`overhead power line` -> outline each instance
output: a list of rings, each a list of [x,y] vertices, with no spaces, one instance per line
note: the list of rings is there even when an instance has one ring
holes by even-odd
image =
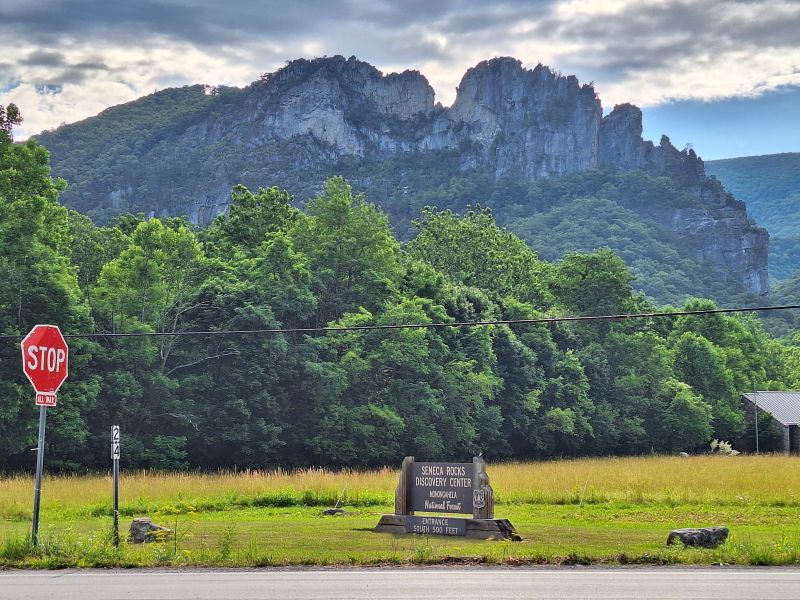
[[[761,312],[800,309],[800,305],[781,305],[778,306],[721,308],[625,314],[546,317],[523,319],[493,320],[459,322],[446,322],[370,325],[320,327],[272,328],[244,330],[192,331],[163,332],[97,333],[81,333],[63,334],[65,338],[115,338],[138,337],[173,337],[239,335],[256,335],[302,333],[322,333],[385,330],[484,326],[499,325],[521,325],[569,322],[616,321],[630,319],[657,318],[751,312]],[[0,340],[20,340],[25,336],[20,334],[1,334]]]

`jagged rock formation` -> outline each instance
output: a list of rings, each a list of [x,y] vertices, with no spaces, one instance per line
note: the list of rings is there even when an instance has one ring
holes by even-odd
[[[800,152],[708,161],[705,166],[708,173],[718,178],[728,191],[747,203],[748,211],[760,224],[768,229],[770,234],[769,255],[770,278],[774,281],[788,279],[800,266]]]
[[[727,193],[715,178],[707,178],[703,162],[691,148],[680,151],[673,146],[667,136],[663,135],[658,146],[642,138],[642,114],[639,108],[629,104],[617,105],[601,122],[599,139],[599,165],[627,170],[639,169],[653,176],[666,176],[676,181],[686,190],[700,200],[699,205],[692,209],[652,206],[649,213],[658,222],[682,234],[698,255],[737,274],[741,283],[748,289],[760,294],[766,294],[769,290],[767,266],[768,243],[769,237],[766,229],[758,227],[748,218],[746,205]]]
[[[435,150],[460,148],[474,144],[476,153],[469,159],[493,165],[498,176],[517,171],[531,179],[583,170],[597,165],[598,133],[602,109],[592,87],[580,84],[574,76],[562,77],[540,64],[533,70],[524,69],[519,61],[507,57],[483,62],[466,72],[457,90],[457,96],[453,106],[440,114],[434,122],[432,131],[423,137],[422,148]]]
[[[385,76],[374,67],[353,58],[335,57],[316,61],[297,60],[273,75],[262,78],[261,82],[251,88],[244,105],[244,121],[238,120],[243,129],[243,140],[250,144],[266,143],[275,139],[287,139],[308,135],[323,143],[332,156],[356,155],[363,156],[369,151],[392,153],[412,149],[411,140],[403,139],[403,124],[418,115],[430,113],[434,106],[434,90],[417,70]],[[218,127],[209,139],[220,139],[228,132]],[[376,128],[366,127],[361,121],[367,119],[383,125]]]
[[[225,209],[232,185],[241,182],[265,185],[277,183],[290,187],[305,174],[348,161],[379,161],[405,155],[456,154],[458,169],[487,168],[498,177],[516,175],[531,180],[603,167],[627,170],[640,169],[651,175],[670,177],[697,200],[693,207],[648,206],[647,214],[682,235],[697,255],[727,269],[746,288],[761,295],[767,292],[767,233],[748,219],[745,206],[726,193],[717,181],[706,177],[702,160],[690,149],[679,152],[664,135],[658,146],[642,139],[642,111],[629,104],[618,105],[606,116],[592,86],[580,84],[574,76],[563,76],[540,64],[530,71],[514,58],[498,58],[480,63],[464,75],[451,108],[435,104],[433,88],[418,71],[385,75],[367,63],[338,56],[312,60],[297,60],[241,90],[223,90],[215,98],[198,100],[198,110],[183,112],[173,132],[156,131],[135,144],[146,172],[131,170],[127,154],[118,161],[128,166],[80,183],[63,198],[123,207],[146,207],[151,214],[184,213],[196,222],[206,222]],[[69,161],[59,145],[79,123],[40,137],[52,149],[55,173],[73,180],[69,169],[61,170],[62,161]],[[78,159],[73,170],[90,168],[98,156]]]
[[[453,106],[446,109],[434,103],[434,91],[420,72],[412,71],[384,76],[371,65],[352,58],[335,57],[326,59],[296,61],[248,89],[243,111],[237,110],[238,141],[250,145],[309,136],[319,143],[323,154],[332,159],[355,156],[373,159],[387,158],[400,152],[461,151],[465,168],[491,163],[499,175],[515,171],[532,179],[587,169],[598,165],[598,134],[603,109],[591,86],[579,84],[574,76],[564,77],[539,64],[534,70],[524,69],[517,59],[501,58],[483,62],[468,71],[460,83]],[[218,123],[206,124],[206,128],[188,132],[206,143],[216,143],[231,131]]]

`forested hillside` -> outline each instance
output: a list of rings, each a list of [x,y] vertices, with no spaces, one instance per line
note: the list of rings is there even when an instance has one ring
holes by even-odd
[[[772,155],[754,156],[706,162],[707,173],[715,176],[738,198],[745,201],[751,214],[770,231],[770,276],[778,280],[783,280],[800,268],[800,153],[786,153]]]
[[[415,71],[387,74],[352,56],[296,60],[241,89],[198,86],[164,90],[37,137],[52,152],[54,172],[70,182],[62,201],[102,225],[127,212],[164,218],[182,216],[203,227],[228,208],[232,186],[276,186],[291,193],[298,208],[320,193],[329,177],[341,175],[387,214],[394,237],[406,242],[417,234],[412,222],[426,205],[463,212],[468,205],[490,206],[499,222],[515,232],[550,259],[559,259],[571,251],[588,251],[607,246],[619,253],[635,276],[634,286],[659,303],[679,303],[699,294],[728,304],[748,294],[762,297],[768,294],[767,232],[748,216],[746,206],[705,174],[703,162],[692,149],[678,150],[665,135],[656,143],[642,139],[642,112],[632,104],[619,104],[607,116],[593,87],[541,64],[530,70],[509,56],[482,62],[465,72],[452,107],[435,104],[433,90],[423,75]]]
[[[323,189],[299,211],[288,193],[273,187],[255,191],[234,187],[228,212],[201,229],[182,219],[119,215],[104,227],[58,203],[63,184],[50,178],[47,151],[35,141],[12,144],[9,120],[0,136],[0,445],[0,470],[30,466],[37,423],[32,391],[21,370],[19,340],[35,323],[55,323],[67,334],[92,333],[92,337],[70,337],[70,376],[48,418],[47,451],[49,466],[74,469],[107,465],[108,425],[122,426],[127,465],[159,468],[394,464],[407,453],[427,460],[464,459],[480,452],[492,459],[690,450],[718,437],[749,445],[738,391],[800,385],[800,351],[769,337],[755,316],[695,316],[611,322],[247,334],[251,330],[458,322],[648,311],[655,306],[632,288],[630,271],[611,249],[568,254],[558,262],[546,261],[514,234],[498,226],[489,210],[474,206],[461,217],[443,207],[419,210],[405,245],[393,235],[387,215],[338,176],[328,179]],[[637,182],[598,172],[603,193],[583,201],[585,214],[625,196],[624,188]],[[559,203],[548,204],[544,182],[542,220],[517,222],[534,241]],[[772,433],[765,422],[761,448],[768,447]],[[714,306],[709,300],[690,300],[686,307]]]
[[[669,178],[650,176],[638,170],[596,169],[529,182],[514,176],[497,178],[486,169],[459,171],[453,156],[440,156],[438,163],[425,162],[420,158],[410,157],[376,163],[340,164],[339,168],[356,190],[379,202],[389,216],[394,232],[401,240],[410,239],[417,232],[412,222],[425,206],[434,206],[460,213],[476,202],[491,208],[497,222],[522,238],[543,258],[554,262],[572,251],[590,252],[605,247],[613,249],[625,262],[633,277],[632,286],[657,302],[678,304],[694,296],[701,295],[726,303],[758,302],[756,295],[748,292],[722,267],[698,256],[698,248],[688,239],[662,223],[675,211],[691,211],[698,208],[699,201]]]

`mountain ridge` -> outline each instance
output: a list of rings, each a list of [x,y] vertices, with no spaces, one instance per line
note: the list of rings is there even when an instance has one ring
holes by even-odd
[[[540,64],[528,70],[517,59],[506,57],[484,61],[467,71],[458,87],[455,103],[447,108],[435,102],[433,88],[417,70],[385,75],[368,63],[340,56],[310,60],[298,59],[242,89],[194,86],[151,96],[90,120],[39,135],[39,140],[52,151],[54,173],[75,183],[64,195],[64,202],[101,219],[104,211],[140,210],[150,215],[187,214],[193,222],[206,223],[225,210],[233,184],[285,186],[302,199],[310,197],[323,178],[344,163],[376,164],[414,156],[422,163],[449,159],[458,173],[483,170],[498,179],[513,177],[529,182],[599,168],[642,171],[652,177],[668,177],[685,191],[687,200],[679,206],[641,206],[639,211],[660,225],[678,233],[697,256],[727,270],[740,285],[756,294],[767,294],[767,232],[748,217],[745,204],[735,199],[713,178],[706,177],[704,163],[691,149],[677,150],[664,135],[658,145],[642,139],[641,110],[630,104],[618,105],[603,118],[601,102],[593,87]],[[81,149],[82,128],[98,126],[124,109],[139,110],[147,104],[160,113],[141,127],[127,122],[108,125],[103,146]],[[127,135],[128,145],[118,141]]]

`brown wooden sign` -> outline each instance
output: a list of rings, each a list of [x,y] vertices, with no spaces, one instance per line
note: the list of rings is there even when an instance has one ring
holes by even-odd
[[[434,512],[468,514],[473,514],[473,485],[475,474],[475,465],[471,463],[440,463],[414,462],[411,466],[411,494],[410,511],[415,512]]]
[[[464,536],[472,538],[522,540],[508,519],[494,519],[494,495],[482,456],[474,457],[472,463],[442,463],[416,462],[413,456],[406,456],[403,462],[395,497],[395,512],[391,515],[383,515],[374,531],[380,533],[404,534],[413,533],[432,535]],[[414,513],[445,513],[466,515],[471,513],[471,518],[458,518],[446,516],[418,514]]]

